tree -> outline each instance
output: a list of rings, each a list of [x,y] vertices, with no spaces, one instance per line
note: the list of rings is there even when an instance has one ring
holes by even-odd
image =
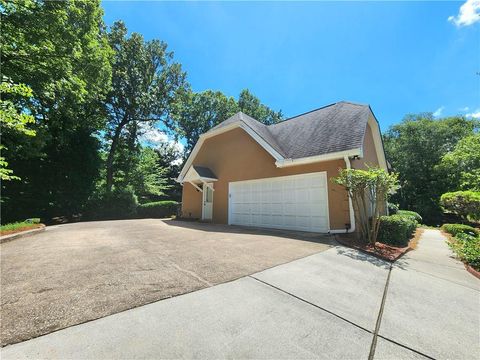
[[[435,170],[439,177],[445,181],[445,188],[449,190],[455,190],[459,189],[480,191],[480,135],[479,133],[466,137],[460,140],[452,151],[445,154],[438,165]]]
[[[146,42],[140,34],[134,33],[127,38],[127,30],[123,22],[116,22],[112,27],[108,36],[110,44],[114,51],[114,55],[112,63],[112,88],[109,94],[106,104],[108,120],[107,133],[109,148],[106,163],[106,187],[109,192],[114,183],[115,167],[114,159],[121,136],[129,136],[131,141],[137,141],[139,123],[153,124],[161,122],[168,128],[174,128],[170,115],[173,106],[188,86],[185,79],[186,75],[181,69],[181,65],[173,61],[173,53],[167,51],[167,45],[163,42],[156,40]]]
[[[18,84],[24,84],[32,89],[32,96],[27,100],[15,100],[13,104],[35,119],[30,128],[36,131],[37,136],[26,139],[24,135],[12,132],[2,133],[2,143],[11,150],[5,156],[11,167],[22,180],[2,184],[2,196],[5,201],[2,205],[2,221],[16,217],[66,215],[79,211],[92,191],[98,171],[99,161],[98,151],[99,147],[98,132],[105,125],[102,102],[109,88],[111,72],[109,59],[111,51],[104,35],[104,27],[99,0],[85,2],[73,1],[34,1],[24,0],[8,1],[0,0],[0,9],[2,20],[1,66],[3,74]]]
[[[238,101],[238,106],[240,110],[246,114],[267,125],[274,124],[282,120],[283,120],[283,115],[281,110],[277,112],[271,109],[265,105],[261,103],[259,99],[251,93],[248,89],[243,89],[240,94]]]
[[[440,196],[445,190],[445,184],[433,169],[447,152],[452,151],[459,140],[473,133],[478,124],[474,120],[470,120],[463,117],[450,117],[436,120],[431,114],[420,114],[418,115],[408,115],[401,123],[391,127],[384,136],[384,143],[388,161],[390,162],[394,171],[398,173],[401,186],[400,191],[393,197],[393,201],[399,203],[401,208],[419,212],[427,223],[437,222],[442,213],[439,203]]]
[[[35,131],[28,128],[28,124],[34,123],[34,119],[33,116],[24,112],[21,106],[15,105],[12,98],[19,97],[24,99],[32,97],[32,90],[27,86],[23,84],[14,84],[5,77],[1,79],[0,88],[0,121],[1,131],[3,135],[6,131],[11,131],[28,136],[35,136]],[[12,174],[13,170],[7,168],[8,163],[3,156],[0,156],[0,178],[2,181],[7,180],[20,180],[20,178]],[[0,150],[8,150],[4,146],[0,144]]]
[[[145,202],[152,201],[152,197],[155,198],[164,195],[169,188],[166,177],[167,170],[159,165],[159,154],[154,149],[147,147],[141,147],[139,152],[138,159],[134,162],[135,166],[132,172],[128,174],[124,179],[124,185],[118,187],[126,187],[131,186],[134,192],[141,202]]]
[[[354,207],[356,222],[364,239],[374,246],[377,239],[380,223],[379,219],[382,211],[385,207],[389,196],[395,193],[398,188],[398,180],[396,174],[388,174],[385,170],[378,168],[368,168],[367,170],[353,169],[342,169],[337,177],[331,178],[334,183],[344,186],[348,193]]]
[[[189,91],[177,105],[175,113],[175,119],[177,124],[178,130],[182,137],[186,139],[185,154],[185,158],[189,154],[198,140],[201,134],[206,132],[239,111],[236,101],[233,97],[228,97],[218,91],[207,90],[207,91],[196,93]]]

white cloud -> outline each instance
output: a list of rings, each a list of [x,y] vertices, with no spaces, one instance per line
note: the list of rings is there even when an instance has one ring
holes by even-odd
[[[140,125],[140,130],[142,134],[139,139],[144,142],[153,147],[158,147],[163,144],[168,143],[168,145],[172,147],[179,153],[180,156],[181,157],[171,163],[174,164],[178,164],[182,162],[181,156],[184,150],[184,145],[180,142],[176,141],[172,139],[163,131],[156,127],[154,127],[144,124]]]
[[[469,111],[470,108],[467,106],[463,108],[458,109],[461,110],[459,111],[465,112]]]
[[[480,119],[480,109],[477,109],[475,112],[469,113],[464,116],[477,119]]]
[[[458,16],[450,16],[447,20],[453,23],[458,27],[463,26],[468,26],[480,21],[480,0],[467,0],[460,8]]]
[[[443,111],[445,108],[446,107],[442,106],[438,108],[433,114],[434,117],[439,117],[441,116]]]

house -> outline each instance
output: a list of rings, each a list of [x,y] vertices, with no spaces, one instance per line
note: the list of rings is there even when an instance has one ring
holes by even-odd
[[[343,168],[364,168],[368,165],[388,169],[378,122],[369,106],[342,101],[288,119],[279,123],[267,126],[240,112],[201,135],[185,164],[177,180],[183,185],[182,204],[182,217],[195,218],[216,223],[319,232],[338,232],[355,231],[355,220],[352,205],[344,188],[329,181]]]

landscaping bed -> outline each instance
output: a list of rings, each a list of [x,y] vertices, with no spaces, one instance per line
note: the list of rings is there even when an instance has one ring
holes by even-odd
[[[391,262],[395,261],[407,252],[415,248],[419,238],[424,229],[417,228],[414,234],[406,247],[398,247],[378,242],[373,246],[358,238],[357,234],[337,234],[335,237],[339,243],[345,246],[350,247]]]
[[[448,245],[456,255],[464,264],[466,268],[470,273],[480,279],[480,230],[471,226],[460,224],[444,224],[442,227],[442,232],[448,237]]]

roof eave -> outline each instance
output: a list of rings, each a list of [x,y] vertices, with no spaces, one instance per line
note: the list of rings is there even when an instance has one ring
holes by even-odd
[[[363,148],[358,148],[342,151],[313,156],[295,159],[288,159],[280,160],[276,161],[275,165],[279,168],[309,164],[334,160],[344,159],[345,156],[350,157],[356,156],[363,157]]]

